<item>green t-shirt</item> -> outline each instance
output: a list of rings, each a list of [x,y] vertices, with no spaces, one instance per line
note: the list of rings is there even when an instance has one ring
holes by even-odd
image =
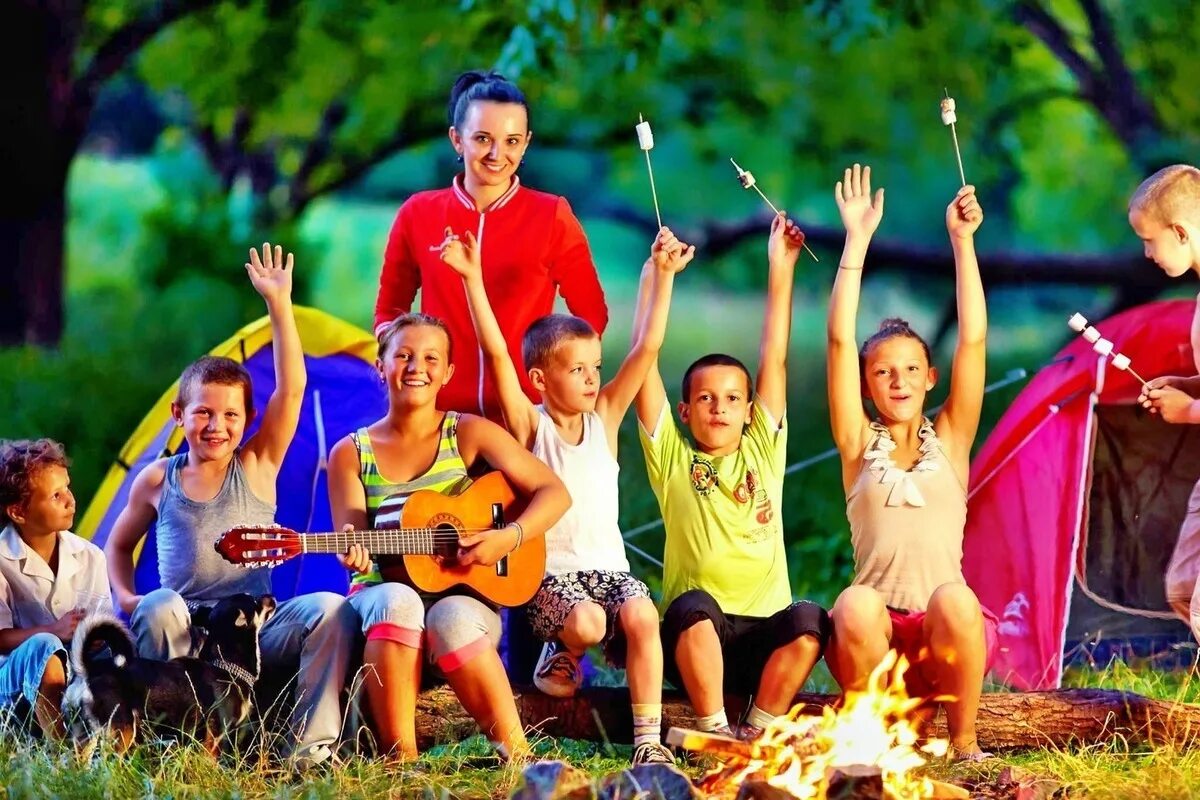
[[[780,515],[786,454],[786,418],[777,425],[761,405],[755,402],[751,423],[743,434],[739,448],[731,454],[713,458],[695,450],[680,431],[664,401],[662,413],[653,433],[638,427],[651,485],[657,498],[666,529],[662,609],[687,590],[702,589],[712,595],[726,614],[767,617],[792,603]]]

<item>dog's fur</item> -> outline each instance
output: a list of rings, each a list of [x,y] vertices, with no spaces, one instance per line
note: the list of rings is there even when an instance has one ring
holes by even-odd
[[[75,631],[71,649],[72,680],[64,695],[62,711],[77,744],[106,726],[116,734],[118,748],[124,750],[134,741],[138,728],[145,723],[159,730],[181,731],[201,739],[214,755],[223,741],[248,719],[252,708],[253,684],[260,672],[259,631],[275,611],[276,603],[270,594],[257,599],[241,593],[193,614],[193,624],[207,633],[198,657],[179,657],[166,662],[136,657],[134,638],[126,626],[110,615],[93,615],[82,621]]]

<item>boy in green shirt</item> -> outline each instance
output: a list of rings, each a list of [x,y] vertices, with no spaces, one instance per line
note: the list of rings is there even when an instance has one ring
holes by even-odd
[[[796,225],[781,214],[772,224],[768,250],[770,268],[758,377],[752,385],[749,371],[738,359],[722,354],[707,355],[690,365],[683,378],[679,414],[696,444],[690,445],[669,416],[665,387],[657,367],[649,372],[635,403],[649,477],[665,523],[666,541],[662,604],[666,605],[662,633],[666,677],[686,689],[701,730],[732,734],[723,705],[724,692],[755,695],[737,735],[754,739],[773,718],[787,711],[820,655],[830,633],[827,612],[811,602],[792,603],[780,515],[786,452],[786,360],[790,328],[793,273],[804,237]]]

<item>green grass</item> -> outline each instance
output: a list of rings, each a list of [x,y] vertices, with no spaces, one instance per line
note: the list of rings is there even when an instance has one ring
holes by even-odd
[[[437,746],[409,765],[394,766],[372,758],[350,756],[334,768],[319,768],[303,775],[292,774],[252,750],[214,762],[198,745],[140,744],[122,757],[102,743],[90,759],[82,759],[68,747],[52,742],[31,742],[13,730],[0,730],[0,782],[7,798],[106,800],[110,798],[305,798],[445,798],[506,797],[521,783],[518,771],[500,766],[481,736],[473,736],[460,743]],[[1061,786],[1060,797],[1131,798],[1161,800],[1200,796],[1200,751],[1182,751],[1169,748],[1131,747],[1118,742],[1067,749],[1038,749],[1003,754],[997,760],[980,765],[930,764],[926,772],[932,777],[961,781],[996,782],[1005,767],[1015,767]],[[1161,699],[1192,699],[1200,695],[1200,681],[1195,672],[1134,668],[1118,663],[1103,669],[1071,669],[1065,684],[1130,690]],[[628,765],[629,747],[568,740],[541,739],[534,743],[537,756],[566,761],[599,779]],[[702,772],[694,767],[686,770],[695,778]]]

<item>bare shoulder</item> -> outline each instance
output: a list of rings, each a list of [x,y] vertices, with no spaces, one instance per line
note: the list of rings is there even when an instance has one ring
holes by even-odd
[[[158,498],[166,481],[166,474],[169,461],[167,456],[156,460],[144,468],[135,478],[130,493],[130,502],[149,502],[156,507]]]

